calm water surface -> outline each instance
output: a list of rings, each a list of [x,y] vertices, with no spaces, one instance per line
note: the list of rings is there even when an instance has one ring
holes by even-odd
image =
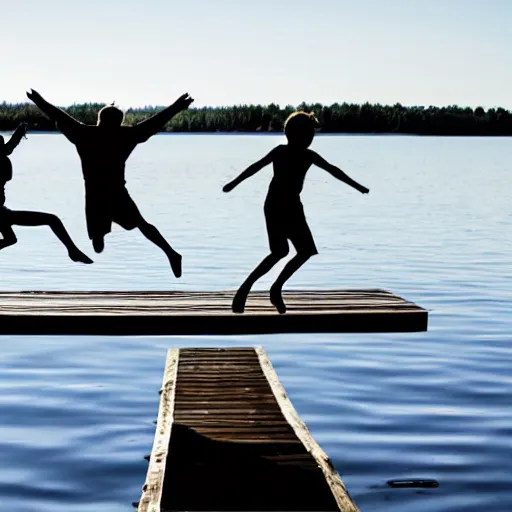
[[[387,288],[430,309],[429,332],[412,334],[281,335],[236,337],[0,337],[0,509],[21,512],[127,512],[139,498],[148,465],[143,458],[151,449],[165,355],[169,347],[264,345],[299,414],[333,461],[361,511],[512,511],[512,262],[512,206],[512,138],[447,138],[372,136],[320,136],[311,147],[372,190],[365,197],[318,169],[310,170],[302,198],[320,253],[292,278],[287,288]],[[184,277],[175,280],[162,254],[136,233],[115,228],[102,255],[95,255],[86,237],[81,173],[74,149],[60,134],[29,135],[12,157],[15,175],[6,192],[10,208],[49,211],[59,214],[78,245],[96,261],[86,267],[68,261],[66,252],[45,228],[17,228],[19,244],[0,253],[1,290],[45,289],[60,290],[213,290],[234,289],[267,251],[262,205],[270,176],[269,167],[227,196],[220,191],[223,184],[284,139],[280,136],[212,135],[159,135],[135,151],[127,168],[128,187],[144,215],[158,226],[174,247],[184,254]],[[438,489],[390,489],[385,481],[395,478],[435,478],[441,483]],[[258,284],[265,290],[278,270]]]

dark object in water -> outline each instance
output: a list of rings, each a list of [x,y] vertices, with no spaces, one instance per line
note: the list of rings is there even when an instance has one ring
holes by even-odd
[[[405,480],[390,480],[386,483],[391,487],[396,488],[418,488],[416,487],[425,488],[435,488],[439,487],[439,483],[433,479],[409,479]]]

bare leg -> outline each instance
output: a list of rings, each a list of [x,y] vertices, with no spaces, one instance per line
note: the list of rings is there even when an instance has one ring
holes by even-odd
[[[244,311],[246,301],[250,290],[256,281],[271,270],[277,262],[283,258],[288,254],[288,250],[283,250],[282,252],[272,253],[263,259],[251,273],[248,277],[242,284],[236,293],[233,300],[232,307],[232,311],[235,313],[243,313]]]
[[[282,288],[285,282],[313,255],[306,253],[297,253],[285,266],[273,285],[270,287],[270,299],[272,303],[276,308],[280,314],[284,314],[286,311],[286,306],[282,298]]]
[[[181,277],[182,271],[182,256],[171,247],[158,230],[157,228],[141,218],[139,225],[137,226],[145,237],[164,251],[169,260],[173,273],[177,278]]]
[[[63,224],[59,218],[52,214],[28,211],[10,211],[10,219],[13,225],[28,226],[38,226],[45,225],[49,226],[57,237],[65,246],[67,248],[69,257],[75,262],[90,263],[94,263],[89,257],[79,250],[70,237]]]

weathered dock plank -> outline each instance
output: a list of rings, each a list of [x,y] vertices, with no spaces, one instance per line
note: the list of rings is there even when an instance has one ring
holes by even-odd
[[[414,332],[427,330],[428,312],[415,304],[385,290],[331,290],[327,291],[292,291],[283,293],[289,311],[280,316],[270,304],[267,293],[251,292],[245,314],[233,314],[230,308],[234,292],[56,292],[50,291],[0,292],[0,334],[105,335],[228,335],[283,333],[361,332]]]
[[[333,511],[354,512],[359,511],[330,460],[317,443],[295,410],[263,349],[240,348],[236,349],[173,349],[168,352],[162,388],[155,438],[138,512],[186,511],[279,511]],[[231,379],[236,385],[219,380],[216,390],[228,394],[232,400],[210,391],[206,396],[200,389],[205,381],[211,385],[211,373],[218,370],[226,373],[235,369]],[[242,378],[244,369],[251,372],[250,385]],[[194,379],[181,379],[189,372],[193,372]],[[243,364],[237,366],[238,357]]]

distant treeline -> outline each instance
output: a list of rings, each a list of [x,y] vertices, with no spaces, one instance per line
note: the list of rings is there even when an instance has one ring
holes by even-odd
[[[328,106],[304,103],[296,107],[288,106],[283,108],[274,104],[266,106],[256,105],[192,108],[176,116],[164,127],[167,132],[272,132],[281,131],[285,120],[289,114],[296,110],[303,110],[316,113],[319,123],[319,130],[326,133],[394,133],[436,135],[512,135],[512,113],[502,108],[493,108],[489,109],[452,106],[445,107],[421,106],[405,107],[399,104],[391,106],[376,104],[335,104]],[[13,130],[21,122],[28,122],[29,130],[54,131],[56,126],[32,104],[8,104],[4,102],[0,106],[0,130]],[[96,124],[97,111],[105,105],[96,103],[74,105],[65,109],[69,114],[87,124]],[[130,125],[138,122],[164,107],[144,107],[126,111],[125,123]]]

